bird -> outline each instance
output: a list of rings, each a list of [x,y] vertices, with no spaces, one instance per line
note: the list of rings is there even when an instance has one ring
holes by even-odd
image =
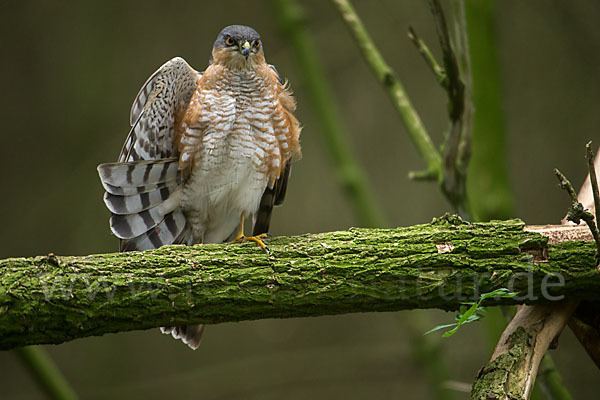
[[[281,78],[276,68],[266,62],[261,37],[253,28],[241,24],[224,27],[214,42],[208,65],[203,72],[196,71],[183,58],[175,57],[168,61],[149,77],[137,94],[130,112],[130,129],[117,162],[100,164],[97,169],[105,191],[104,202],[111,213],[110,226],[112,233],[119,238],[121,252],[148,250],[171,244],[189,245],[235,241],[252,241],[269,253],[266,243],[273,207],[283,204],[293,162],[301,157],[299,137],[302,127],[294,115],[296,102],[288,83]],[[193,349],[198,349],[204,330],[203,324],[160,328],[162,332],[181,340]],[[244,220],[252,218],[252,236],[244,236]]]

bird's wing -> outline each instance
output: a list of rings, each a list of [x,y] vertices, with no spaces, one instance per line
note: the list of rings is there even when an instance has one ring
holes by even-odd
[[[255,236],[260,234],[269,232],[270,221],[273,207],[281,205],[284,201],[288,182],[291,172],[291,160],[288,160],[285,165],[283,174],[276,181],[272,188],[271,187],[267,187],[264,192],[261,199],[257,213],[254,217],[253,234]]]
[[[270,64],[268,64],[269,68],[271,68],[274,72],[280,84],[283,85],[285,84],[285,82],[282,78],[278,72],[278,71],[274,65]]]
[[[173,58],[158,69],[146,82],[138,93],[131,109],[130,120],[132,126],[117,163],[102,164],[97,168],[106,191],[104,200],[111,213],[111,230],[120,240],[120,251],[142,250],[159,247],[161,245],[175,243],[187,243],[189,238],[186,220],[179,206],[179,190],[181,179],[178,167],[178,149],[174,142],[176,124],[187,108],[201,74],[193,69],[181,58]]]
[[[174,142],[175,120],[184,113],[192,97],[201,73],[193,69],[184,59],[177,57],[168,61],[149,77],[138,93],[132,106],[130,117],[131,129],[119,157],[119,162],[132,162],[140,160],[153,160],[177,156],[178,150]]]

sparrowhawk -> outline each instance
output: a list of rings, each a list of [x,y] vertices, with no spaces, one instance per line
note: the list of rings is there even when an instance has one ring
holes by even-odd
[[[152,249],[169,244],[219,243],[230,240],[252,240],[268,251],[261,239],[268,231],[273,206],[283,203],[291,168],[291,161],[300,155],[299,135],[301,128],[293,114],[296,103],[287,85],[279,76],[275,67],[266,63],[261,38],[255,30],[247,26],[236,25],[223,28],[214,43],[209,65],[203,73],[193,70],[183,58],[173,58],[162,66],[146,81],[134,101],[130,115],[131,129],[117,162],[99,165],[98,170],[105,191],[104,201],[111,213],[110,228],[120,240],[120,251],[128,251]],[[204,329],[201,325],[160,328],[197,349]],[[244,237],[244,217],[253,218],[253,236]]]

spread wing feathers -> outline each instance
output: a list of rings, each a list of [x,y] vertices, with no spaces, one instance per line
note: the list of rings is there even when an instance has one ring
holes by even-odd
[[[112,232],[121,239],[121,251],[143,250],[155,248],[165,244],[180,243],[187,243],[190,231],[186,229],[186,218],[179,208],[181,192],[180,188],[181,181],[177,158],[158,160],[102,164],[97,168],[103,185],[107,191],[104,198],[106,204],[112,214],[110,224]]]
[[[120,162],[157,159],[177,156],[177,149],[174,145],[175,116],[183,114],[192,97],[201,73],[191,68],[187,62],[179,57],[172,59],[159,68],[146,82],[140,90],[133,103],[130,115],[131,129],[119,157]]]
[[[185,60],[178,57],[172,59],[159,68],[143,85],[133,103],[130,115],[131,129],[119,157],[119,162],[99,165],[98,170],[103,185],[106,191],[104,201],[112,214],[110,224],[112,232],[120,239],[120,251],[143,250],[157,248],[165,244],[180,243],[191,244],[191,231],[187,225],[185,216],[179,207],[182,181],[178,165],[178,150],[174,144],[174,137],[177,120],[185,111],[192,97],[201,74],[189,66]]]
[[[178,158],[167,158],[167,159],[131,162],[108,163],[99,165],[98,170],[102,183],[108,193],[115,195],[130,195],[150,192],[157,189],[157,187],[164,187],[170,184],[176,183],[179,178],[178,163]]]
[[[285,168],[283,173],[275,183],[272,188],[267,187],[261,199],[257,213],[253,218],[254,222],[253,227],[253,235],[257,235],[269,232],[270,221],[273,207],[283,204],[286,195],[287,185],[291,172],[291,160],[288,160],[285,165]]]

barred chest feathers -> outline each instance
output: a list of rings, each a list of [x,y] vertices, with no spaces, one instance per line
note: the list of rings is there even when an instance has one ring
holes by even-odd
[[[252,215],[257,211],[261,197],[267,186],[273,184],[280,174],[282,162],[290,158],[288,148],[289,122],[278,101],[278,82],[261,75],[254,71],[234,71],[216,66],[206,71],[200,81],[181,124],[180,149],[180,167],[189,168],[189,177],[182,190],[182,208],[198,235],[205,235],[200,239],[205,243],[225,241],[239,222],[239,214]]]

